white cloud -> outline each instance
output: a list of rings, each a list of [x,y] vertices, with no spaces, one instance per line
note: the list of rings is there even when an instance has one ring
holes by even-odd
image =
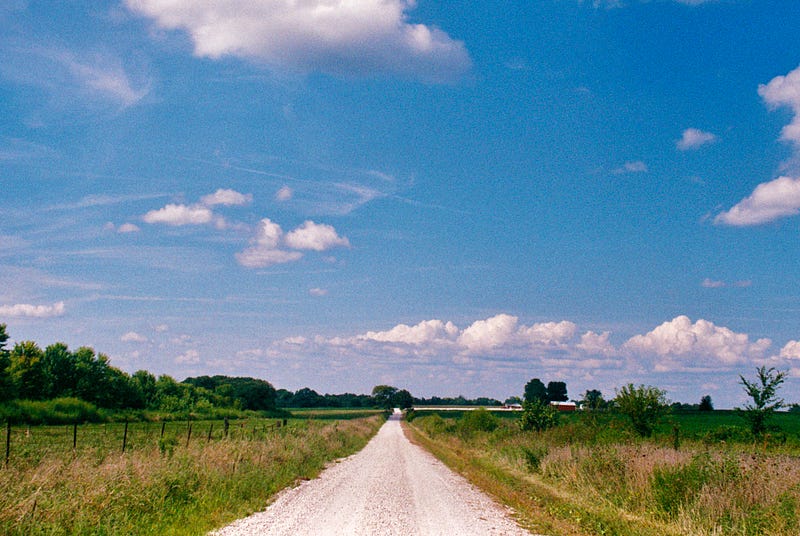
[[[701,319],[694,323],[686,316],[680,316],[662,324],[646,334],[632,337],[622,347],[635,354],[650,356],[657,356],[661,358],[655,367],[657,371],[677,370],[703,364],[722,365],[730,366],[751,360],[763,358],[764,354],[771,344],[770,339],[760,339],[751,344],[747,334],[734,332],[728,328],[715,325],[711,322]]]
[[[759,184],[751,194],[727,211],[721,213],[715,217],[714,223],[735,226],[749,226],[767,223],[783,217],[794,216],[800,213],[800,177],[796,178],[783,176],[768,182]]]
[[[359,337],[361,339],[382,342],[397,343],[401,343],[413,345],[420,345],[452,340],[458,335],[458,328],[451,322],[444,323],[440,320],[427,320],[412,326],[400,324],[387,331],[375,332],[371,331]]]
[[[141,343],[146,342],[149,340],[144,336],[134,331],[130,331],[122,335],[119,339],[123,342],[136,342]]]
[[[780,358],[788,360],[800,360],[800,341],[794,340],[787,342],[781,350],[779,356]]]
[[[169,204],[160,209],[150,211],[143,216],[143,220],[147,223],[162,223],[173,226],[194,225],[200,225],[210,223],[214,218],[213,212],[208,208],[204,206],[194,205],[190,206],[182,204]]]
[[[614,175],[615,174],[640,173],[644,173],[648,172],[648,168],[646,164],[642,161],[631,161],[627,162],[622,166],[613,170]]]
[[[726,283],[723,281],[713,280],[709,278],[705,278],[700,285],[705,288],[721,288],[726,286]]]
[[[309,291],[310,296],[320,297],[325,296],[329,293],[327,289],[319,288],[313,288],[309,289]]]
[[[6,305],[0,306],[0,315],[12,317],[24,317],[43,318],[59,316],[63,315],[65,311],[65,306],[64,302],[57,302],[51,305],[40,305],[24,304]]]
[[[606,331],[600,334],[590,331],[582,334],[580,342],[575,346],[588,355],[600,355],[608,357],[616,356],[618,353],[617,349],[610,343],[610,332]]]
[[[285,185],[277,191],[274,198],[278,201],[284,202],[292,199],[294,193],[292,189]]]
[[[252,194],[243,194],[231,189],[218,189],[214,194],[210,194],[202,197],[200,202],[207,207],[211,207],[216,205],[231,206],[239,206],[249,204],[252,200]]]
[[[787,106],[791,108],[794,113],[791,123],[783,128],[781,134],[781,140],[788,141],[796,144],[800,144],[800,66],[784,76],[778,76],[774,78],[766,85],[759,85],[758,93],[770,107],[775,108],[782,106]]]
[[[519,329],[519,334],[525,342],[536,345],[560,345],[566,343],[574,337],[577,327],[574,323],[567,321],[556,322],[536,323],[529,327],[523,327]]]
[[[332,226],[324,224],[317,224],[310,220],[303,223],[303,225],[288,233],[285,238],[286,245],[293,249],[304,250],[324,251],[334,247],[349,247],[350,244],[347,238],[340,237]]]
[[[122,234],[139,232],[140,228],[136,225],[131,223],[126,223],[121,225],[117,228],[117,232]]]
[[[676,142],[676,146],[680,151],[694,150],[699,148],[704,145],[715,142],[717,139],[716,135],[694,128],[689,128],[683,131],[681,139]]]
[[[247,59],[273,68],[305,72],[315,70],[334,74],[363,75],[378,73],[392,73],[415,76],[427,81],[438,82],[454,80],[470,69],[471,62],[463,43],[452,39],[444,32],[434,27],[408,23],[407,13],[416,3],[412,0],[354,0],[344,1],[309,0],[301,2],[287,2],[279,0],[126,0],[126,5],[133,11],[153,19],[160,28],[187,31],[193,41],[195,56],[217,59],[224,56],[234,56]]]
[[[198,364],[200,361],[200,355],[198,351],[193,349],[190,349],[185,352],[174,359],[175,364]]]
[[[512,342],[517,331],[518,317],[506,314],[500,314],[485,320],[480,320],[476,321],[462,332],[458,339],[458,343],[470,352],[476,353],[485,352]]]
[[[293,251],[287,251],[279,249],[282,240],[283,232],[280,226],[267,218],[260,221],[255,237],[251,241],[251,246],[243,251],[236,254],[236,258],[241,265],[250,268],[257,268],[296,261],[303,257],[302,253]]]

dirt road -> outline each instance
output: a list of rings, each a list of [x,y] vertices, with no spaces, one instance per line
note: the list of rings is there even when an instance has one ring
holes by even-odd
[[[283,492],[267,510],[238,521],[215,533],[220,536],[277,535],[445,535],[474,536],[493,535],[514,536],[531,534],[516,525],[508,516],[508,512],[418,446],[411,444],[401,430],[400,415],[394,414],[362,451],[328,468],[319,478]]]

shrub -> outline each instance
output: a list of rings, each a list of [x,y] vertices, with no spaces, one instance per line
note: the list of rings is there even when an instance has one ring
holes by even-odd
[[[466,412],[461,418],[458,423],[459,431],[463,433],[482,432],[492,432],[498,427],[499,421],[497,417],[484,408],[479,408],[475,410]]]
[[[15,423],[38,424],[66,424],[88,422],[99,422],[105,419],[99,410],[92,404],[76,398],[58,398],[45,401],[15,400],[0,408],[0,417],[10,420]]]
[[[559,420],[558,410],[554,407],[545,401],[537,400],[523,402],[523,410],[519,423],[521,430],[531,430],[542,431],[553,427],[557,425]]]
[[[655,387],[641,385],[637,387],[629,383],[618,391],[615,400],[619,412],[628,417],[636,433],[643,437],[651,436],[655,427],[666,412],[668,402],[665,396],[665,392]]]

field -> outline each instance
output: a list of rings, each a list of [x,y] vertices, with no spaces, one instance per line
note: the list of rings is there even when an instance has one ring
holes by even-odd
[[[361,449],[385,420],[381,413],[334,413],[322,417],[302,413],[286,421],[274,419],[230,420],[226,438],[224,421],[202,421],[128,424],[126,435],[124,423],[63,426],[12,427],[8,462],[2,471],[3,485],[0,489],[0,534],[17,535],[60,534],[199,534],[264,508],[274,493],[300,479],[314,478],[330,461]]]
[[[557,535],[609,534],[622,535],[797,535],[800,524],[800,414],[778,413],[772,423],[782,428],[754,441],[741,419],[735,412],[717,411],[710,413],[678,413],[669,415],[650,439],[642,439],[633,434],[624,420],[614,415],[577,412],[562,414],[559,426],[543,432],[522,432],[516,424],[519,415],[493,413],[481,419],[465,419],[466,412],[417,412],[409,427],[414,438],[453,468],[516,510],[522,523],[536,532]]]

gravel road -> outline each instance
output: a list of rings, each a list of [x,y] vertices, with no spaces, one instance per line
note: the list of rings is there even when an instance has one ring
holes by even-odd
[[[312,535],[445,535],[474,536],[493,535],[514,536],[531,534],[516,525],[508,515],[508,510],[498,505],[459,475],[454,473],[425,450],[409,442],[402,431],[399,413],[391,417],[362,451],[331,466],[318,478],[281,492],[267,510],[240,520],[212,534],[220,536],[285,535],[297,536]]]

